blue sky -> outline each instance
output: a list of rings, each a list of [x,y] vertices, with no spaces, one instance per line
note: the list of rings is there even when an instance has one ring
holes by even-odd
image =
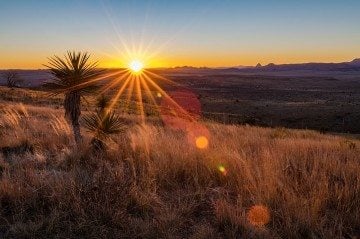
[[[50,1],[30,0],[18,0],[10,1],[0,0],[0,68],[40,68],[46,61],[46,57],[55,54],[62,54],[67,50],[85,50],[90,52],[106,66],[119,66],[125,64],[129,57],[145,57],[150,55],[148,65],[159,66],[191,65],[202,66],[223,66],[265,64],[270,62],[283,63],[317,61],[345,61],[360,56],[360,1],[350,0],[339,1],[329,0],[310,1],[306,0],[291,1],[273,0],[264,1],[216,0],[203,1],[197,0],[188,1],[142,0],[116,1],[112,0],[54,0]],[[139,54],[147,49],[147,53]]]

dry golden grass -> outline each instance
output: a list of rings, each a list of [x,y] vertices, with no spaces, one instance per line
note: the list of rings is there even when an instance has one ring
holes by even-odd
[[[207,149],[199,149],[188,143],[185,133],[150,124],[144,127],[133,124],[125,134],[117,135],[109,145],[109,150],[104,155],[96,155],[87,149],[91,135],[85,135],[84,148],[75,149],[70,129],[62,117],[62,110],[50,107],[3,102],[0,111],[0,166],[0,238],[7,238],[308,238],[355,238],[360,236],[360,142],[336,136],[324,135],[311,131],[301,131],[225,125],[206,123],[211,135]]]

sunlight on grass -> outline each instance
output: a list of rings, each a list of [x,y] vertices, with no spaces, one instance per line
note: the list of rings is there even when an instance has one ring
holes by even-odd
[[[285,138],[273,138],[276,129],[210,123],[186,125],[186,128],[192,132],[191,136],[163,126],[147,124],[143,126],[133,122],[136,116],[128,116],[129,128],[113,137],[106,152],[94,155],[83,146],[79,149],[73,147],[69,137],[71,130],[66,121],[58,121],[64,111],[55,108],[56,100],[53,105],[43,106],[16,105],[12,102],[6,102],[0,116],[0,134],[6,141],[0,141],[0,165],[2,172],[0,187],[1,200],[12,213],[2,215],[11,225],[20,225],[13,230],[14,238],[21,238],[23,231],[23,218],[30,216],[38,219],[40,223],[47,223],[49,219],[57,229],[69,225],[73,226],[75,231],[82,229],[83,225],[74,224],[71,220],[64,222],[64,217],[86,222],[88,235],[96,234],[104,225],[97,222],[106,212],[106,219],[117,220],[123,215],[119,224],[127,229],[120,232],[128,237],[156,238],[160,230],[170,235],[183,236],[184,229],[180,227],[174,235],[173,225],[184,225],[184,220],[197,214],[200,219],[191,226],[192,233],[205,233],[206,238],[237,238],[233,235],[241,235],[245,238],[296,238],[301,231],[308,238],[315,233],[320,233],[326,238],[339,238],[352,227],[357,226],[360,209],[358,201],[360,189],[358,169],[359,141],[343,144],[344,138],[302,130],[289,130]],[[36,227],[28,233],[43,234],[49,238],[54,231]],[[186,142],[193,143],[197,140],[207,149],[199,153],[199,147],[190,147]],[[47,218],[44,213],[49,207],[62,213]],[[94,135],[85,133],[84,140],[88,145]],[[51,200],[44,199],[43,195],[53,195]],[[150,213],[160,220],[155,222],[152,217],[147,217]],[[64,239],[71,235],[64,231]],[[338,226],[337,221],[343,221],[343,225]],[[333,213],[323,213],[329,209]],[[357,235],[350,230],[349,235]],[[13,214],[20,215],[14,219]]]

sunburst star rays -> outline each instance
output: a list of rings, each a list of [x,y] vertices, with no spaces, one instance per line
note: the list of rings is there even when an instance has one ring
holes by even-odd
[[[130,68],[125,70],[120,70],[117,72],[112,74],[113,77],[105,84],[101,87],[101,94],[106,94],[112,92],[110,109],[114,108],[117,103],[122,99],[124,99],[125,105],[125,111],[129,109],[130,103],[134,102],[136,107],[137,113],[140,117],[142,123],[145,123],[145,108],[150,108],[155,109],[160,112],[160,105],[154,95],[161,95],[161,98],[171,102],[172,107],[176,108],[176,117],[181,117],[189,121],[193,121],[195,120],[193,116],[173,99],[156,81],[163,81],[170,84],[179,85],[174,82],[147,69],[142,70],[139,72]],[[145,104],[147,107],[144,106],[144,99],[148,99],[150,103]]]

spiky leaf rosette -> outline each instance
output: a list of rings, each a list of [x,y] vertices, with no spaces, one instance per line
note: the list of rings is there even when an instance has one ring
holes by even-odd
[[[104,74],[105,71],[97,68],[97,62],[89,63],[90,54],[86,53],[78,52],[79,53],[69,51],[64,57],[64,59],[56,56],[49,58],[49,62],[48,65],[45,65],[49,70],[53,77],[50,81],[45,83],[44,87],[50,90],[56,94],[65,93],[76,91],[80,93],[88,93],[94,91],[94,86],[96,81],[94,79]]]
[[[99,114],[99,112],[88,115],[83,117],[84,125],[84,126],[89,132],[94,133],[95,137],[101,139],[105,139],[110,137],[110,135],[119,133],[125,130],[126,126],[126,125],[122,118],[113,112],[112,111],[108,112],[104,115],[103,114]]]

